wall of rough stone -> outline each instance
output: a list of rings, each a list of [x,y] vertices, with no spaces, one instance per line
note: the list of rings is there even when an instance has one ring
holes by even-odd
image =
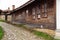
[[[5,20],[5,15],[0,15],[0,19],[2,20]]]

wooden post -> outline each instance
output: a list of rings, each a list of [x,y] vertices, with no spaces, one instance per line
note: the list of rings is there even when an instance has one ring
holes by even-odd
[[[1,18],[1,11],[0,13],[0,20]]]
[[[8,16],[6,12],[5,14],[5,21],[7,21],[7,16]]]
[[[12,22],[14,22],[15,16],[15,14],[11,14],[12,16]]]

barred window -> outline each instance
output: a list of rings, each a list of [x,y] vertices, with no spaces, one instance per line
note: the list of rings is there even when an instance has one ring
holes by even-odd
[[[32,15],[35,15],[35,9],[33,7],[32,11]]]
[[[32,9],[32,15],[34,20],[36,18],[35,15],[36,15],[35,12],[35,8]]]
[[[26,10],[27,15],[28,14],[28,10]]]
[[[42,17],[40,16],[42,15],[38,14],[38,19]]]
[[[45,2],[43,6],[42,4],[42,17],[44,17],[44,18],[48,16],[47,7],[47,3]]]
[[[26,14],[28,18],[28,16],[29,10],[26,10]]]
[[[36,8],[37,14],[37,18],[40,19],[41,17],[41,13],[40,6],[37,6]]]

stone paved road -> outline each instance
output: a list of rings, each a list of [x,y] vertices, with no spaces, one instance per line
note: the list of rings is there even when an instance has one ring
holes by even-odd
[[[0,22],[0,27],[1,25],[4,30],[5,31],[4,36],[2,40],[44,40],[35,36],[35,35],[28,31],[22,28],[16,27],[12,25],[2,22]]]

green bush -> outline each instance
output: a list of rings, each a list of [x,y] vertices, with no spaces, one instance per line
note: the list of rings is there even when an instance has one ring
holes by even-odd
[[[0,25],[0,40],[1,40],[4,34],[4,32],[2,28],[1,27]]]

